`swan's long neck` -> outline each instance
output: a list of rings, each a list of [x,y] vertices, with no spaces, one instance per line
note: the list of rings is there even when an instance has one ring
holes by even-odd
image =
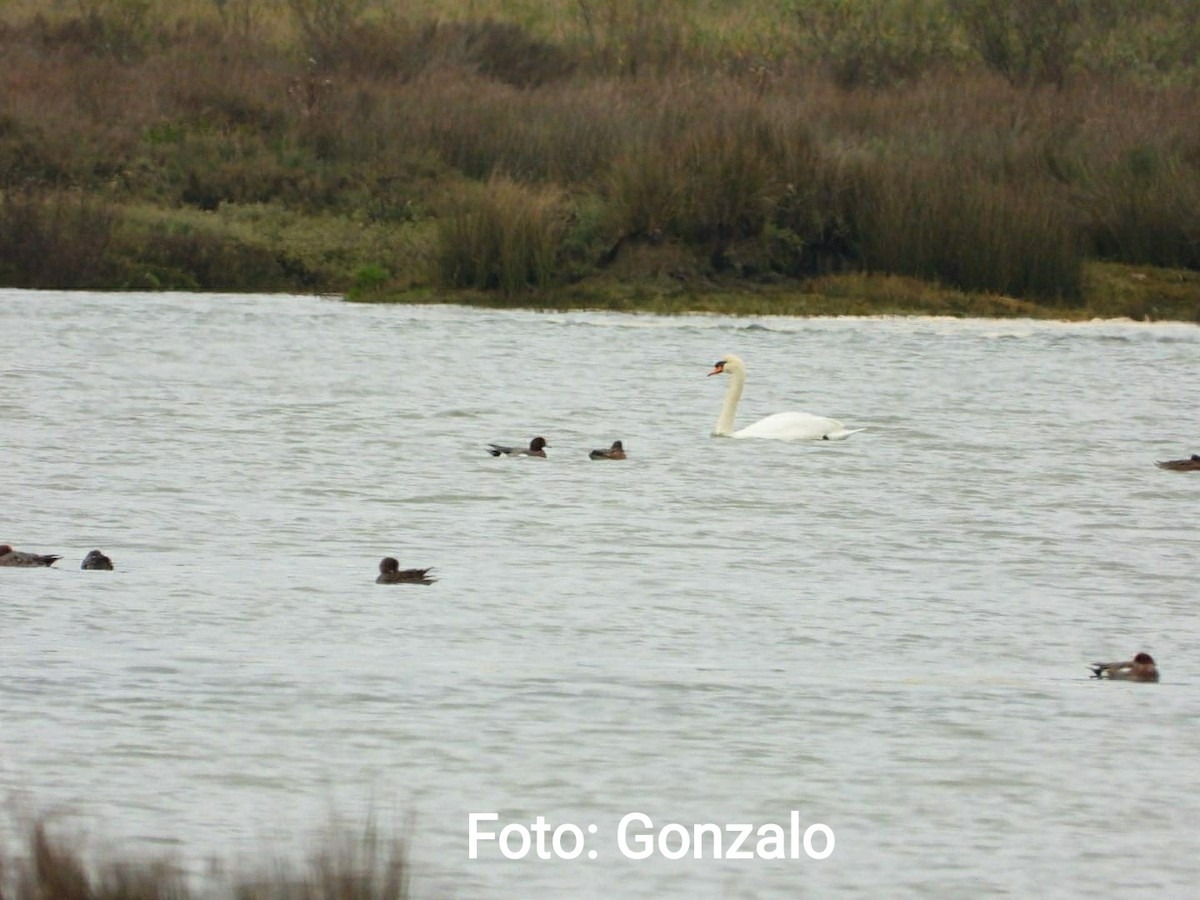
[[[733,433],[733,426],[736,410],[744,388],[745,374],[741,368],[731,368],[727,366],[725,371],[730,377],[730,382],[726,391],[722,408],[714,431],[714,435],[729,435]]]

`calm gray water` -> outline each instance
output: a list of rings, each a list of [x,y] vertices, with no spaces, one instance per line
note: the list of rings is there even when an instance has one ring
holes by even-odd
[[[0,569],[0,790],[7,808],[47,814],[105,846],[195,860],[301,854],[336,822],[360,827],[369,815],[409,836],[420,897],[1186,895],[1200,880],[1200,647],[1196,627],[1199,473],[1161,472],[1152,462],[1200,452],[1200,329],[1193,326],[884,319],[745,319],[360,306],[317,298],[0,292],[0,543],[65,556],[53,570]],[[617,845],[617,823],[630,811],[667,823],[788,823],[790,811],[837,834],[829,859],[626,859]],[[725,352],[741,354],[750,372],[737,423],[790,408],[870,427],[842,443],[803,444],[710,438],[726,382],[705,375]],[[499,822],[596,825],[580,858],[505,860],[492,842],[468,860],[468,813],[497,812]],[[1089,682],[1087,662],[1125,657],[1151,651],[1164,675],[1159,686]],[[438,569],[432,587],[374,585],[381,556]],[[524,443],[538,433],[550,441],[549,460],[492,459],[486,442]],[[79,561],[94,546],[115,558],[115,573],[80,572]],[[628,462],[590,462],[586,452],[623,438]]]

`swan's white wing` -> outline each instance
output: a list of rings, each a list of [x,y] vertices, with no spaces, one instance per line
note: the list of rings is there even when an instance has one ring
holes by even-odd
[[[800,412],[784,412],[769,416],[733,433],[731,437],[740,438],[790,440],[842,440],[863,429],[848,429],[839,421],[831,418]]]

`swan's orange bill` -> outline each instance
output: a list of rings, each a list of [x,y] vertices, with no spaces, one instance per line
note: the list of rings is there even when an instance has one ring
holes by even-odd
[[[723,361],[715,364],[714,368],[708,375],[710,376],[723,373],[724,363]]]

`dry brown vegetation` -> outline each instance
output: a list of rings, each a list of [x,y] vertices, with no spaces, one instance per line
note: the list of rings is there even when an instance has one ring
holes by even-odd
[[[25,0],[4,7],[0,24],[0,283],[15,286],[334,291],[376,299],[480,291],[522,303],[546,294],[620,308],[707,294],[807,295],[836,276],[903,277],[928,286],[931,298],[949,292],[1032,301],[1053,314],[1141,314],[1200,320],[1194,277],[1200,259],[1200,14],[1183,0],[821,0],[696,4],[642,0],[548,0],[544,4],[322,0],[217,0],[178,5],[150,0],[80,0],[69,6]],[[1088,292],[1118,270],[1092,271],[1101,263],[1128,265],[1129,291]]]
[[[53,833],[43,822],[30,824],[23,847],[0,850],[0,900],[185,900],[219,897],[235,900],[403,900],[410,895],[409,869],[401,843],[384,840],[371,825],[361,835],[334,837],[303,865],[280,863],[262,870],[232,874],[216,866],[203,878],[190,877],[170,859],[109,858],[91,859],[80,838],[70,839]]]

